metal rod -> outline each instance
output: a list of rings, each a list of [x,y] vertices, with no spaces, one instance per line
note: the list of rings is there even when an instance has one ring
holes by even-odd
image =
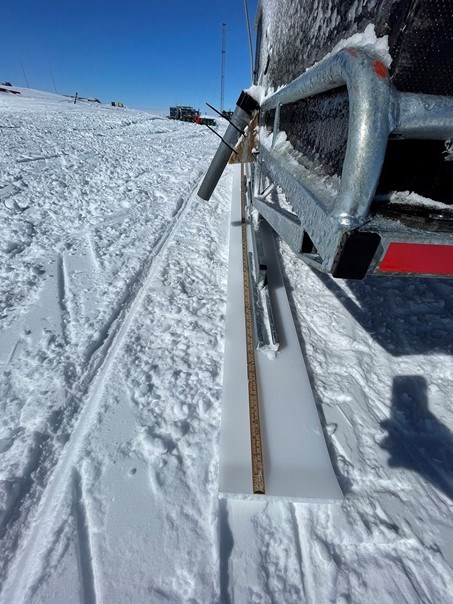
[[[56,94],[58,94],[54,78],[52,71],[52,70],[53,69],[49,68],[50,73],[53,84],[54,89]]]
[[[222,23],[222,44],[221,67],[221,88],[220,107],[222,112],[224,109],[224,92],[225,70],[226,46],[226,23]]]
[[[276,107],[274,121],[273,130],[272,149],[274,148],[276,140],[280,125],[280,115],[281,105],[279,102]]]
[[[446,97],[422,94],[406,93],[398,93],[397,99],[399,108],[398,115],[398,124],[394,132],[408,138],[412,138],[438,140],[446,140],[453,137],[453,99],[450,97]]]
[[[20,62],[22,70],[27,86],[28,89],[30,89],[30,87],[28,79],[26,75],[24,67],[22,62],[20,59]]]
[[[253,82],[253,68],[254,64],[253,55],[253,49],[251,31],[250,21],[249,16],[247,0],[244,0],[244,6],[246,22],[249,43],[249,47],[251,66],[251,82]]]
[[[233,152],[237,154],[238,153],[236,149],[235,149],[228,143],[224,140],[222,136],[211,127],[210,126],[206,124],[206,127],[219,137],[225,145],[227,145],[232,151]]]
[[[245,133],[245,132],[236,126],[230,119],[226,118],[225,117],[221,112],[214,107],[208,103],[206,101],[206,105],[214,111],[220,116],[225,119],[242,135],[246,134]]]

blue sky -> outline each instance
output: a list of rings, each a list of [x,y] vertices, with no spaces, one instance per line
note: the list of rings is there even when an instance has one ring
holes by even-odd
[[[225,108],[233,107],[242,88],[250,85],[250,63],[243,0],[199,0],[195,1],[171,0],[109,0],[78,0],[74,2],[66,0],[7,0],[0,5],[0,81],[9,81],[20,86],[26,86],[21,66],[21,61],[31,88],[53,91],[52,72],[58,93],[99,97],[104,102],[120,100],[130,107],[164,109],[173,104],[190,104],[202,108],[206,100],[219,107],[220,101],[221,39],[222,23],[227,23],[227,44],[225,90]],[[258,0],[248,0],[251,21],[253,25]]]

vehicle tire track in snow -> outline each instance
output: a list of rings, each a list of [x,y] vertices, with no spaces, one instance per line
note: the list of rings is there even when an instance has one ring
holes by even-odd
[[[143,289],[147,287],[153,278],[159,264],[157,260],[166,249],[175,233],[199,185],[199,180],[186,199],[180,198],[172,215],[172,219],[161,235],[149,254],[147,259],[138,272],[127,285],[123,296],[114,308],[112,315],[102,329],[100,338],[87,349],[86,362],[89,368],[81,380],[82,389],[85,383],[91,383],[100,367],[108,355],[116,336],[126,322],[128,327],[131,319],[128,315],[133,307],[135,313],[142,298],[141,293]]]
[[[8,572],[0,597],[0,601],[10,604],[29,601],[39,587],[49,553],[55,542],[54,533],[58,532],[58,526],[61,522],[62,510],[72,507],[72,495],[74,470],[78,462],[86,433],[98,409],[98,402],[103,391],[105,382],[113,363],[125,340],[130,326],[134,319],[154,278],[162,257],[174,237],[196,194],[201,177],[187,196],[153,248],[147,262],[147,270],[142,271],[146,276],[139,280],[132,294],[119,313],[93,365],[82,377],[79,386],[83,385],[81,397],[87,394],[87,399],[81,411],[71,436],[49,480],[40,500],[28,534],[24,538]],[[22,572],[27,567],[27,573]]]
[[[101,268],[100,265],[99,258],[96,252],[93,241],[92,236],[90,233],[89,229],[87,227],[85,235],[85,239],[87,244],[87,248],[93,265],[97,272]]]
[[[303,541],[300,534],[299,525],[297,518],[295,504],[289,501],[288,506],[292,524],[295,548],[296,552],[298,565],[300,570],[300,583],[303,589],[305,602],[309,604],[309,600],[311,592],[310,589],[310,582],[306,574],[308,561],[307,553],[305,550],[305,556],[303,555],[302,546]]]
[[[72,511],[77,535],[77,555],[81,598],[83,604],[96,604],[97,599],[96,597],[95,578],[93,564],[93,560],[88,520],[83,495],[81,474],[75,469],[73,471],[73,507]]]
[[[75,374],[75,367],[73,363],[66,355],[62,355],[60,362],[63,368],[64,384],[64,403],[61,409],[55,410],[49,417],[50,429],[48,433],[38,430],[34,431],[31,445],[28,451],[28,460],[24,468],[22,478],[16,482],[13,489],[8,513],[4,515],[0,522],[0,535],[3,545],[3,554],[0,558],[0,595],[1,593],[3,577],[7,572],[11,557],[20,543],[22,523],[26,523],[46,483],[48,474],[47,468],[52,466],[52,462],[55,458],[56,447],[53,439],[58,432],[61,443],[66,438],[67,428],[67,418],[73,416],[78,410],[78,402],[71,389]],[[68,277],[64,254],[58,254],[55,264],[57,297],[60,316],[61,337],[66,346],[69,341],[67,326],[70,322],[71,314],[67,302],[67,285]],[[14,348],[9,360],[11,362],[20,343],[20,339]]]
[[[17,159],[17,163],[26,163],[43,160],[54,159],[60,157],[60,154],[51,154],[51,155],[32,157],[19,158]]]
[[[61,327],[63,341],[66,346],[69,342],[69,339],[67,331],[67,325],[69,325],[71,317],[67,302],[67,294],[66,290],[67,278],[68,277],[65,262],[64,254],[58,254],[57,261],[57,278],[58,304],[60,309]]]

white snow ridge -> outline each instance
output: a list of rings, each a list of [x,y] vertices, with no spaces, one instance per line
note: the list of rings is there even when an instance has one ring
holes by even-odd
[[[231,172],[227,170],[210,202],[198,200],[195,192],[219,141],[205,128],[136,111],[82,103],[75,105],[58,96],[24,90],[22,95],[0,96],[0,417],[0,604],[39,603],[341,603],[453,603],[453,356],[453,284],[446,280],[368,278],[362,282],[338,281],[311,271],[282,244],[278,245],[285,281],[333,465],[344,494],[342,502],[326,504],[218,498],[219,436],[226,301]]]

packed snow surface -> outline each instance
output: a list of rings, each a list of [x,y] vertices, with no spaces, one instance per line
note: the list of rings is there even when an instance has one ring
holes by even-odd
[[[218,451],[223,355],[231,173],[227,171],[210,202],[201,202],[194,193],[219,141],[207,129],[139,112],[84,103],[75,105],[62,97],[24,90],[22,95],[0,95],[0,320],[0,603],[118,602],[335,603],[453,602],[453,407],[453,283],[443,280],[373,278],[362,282],[338,281],[311,271],[281,244],[280,253],[297,329],[306,359],[334,467],[346,498],[340,503],[327,505],[218,499]]]

